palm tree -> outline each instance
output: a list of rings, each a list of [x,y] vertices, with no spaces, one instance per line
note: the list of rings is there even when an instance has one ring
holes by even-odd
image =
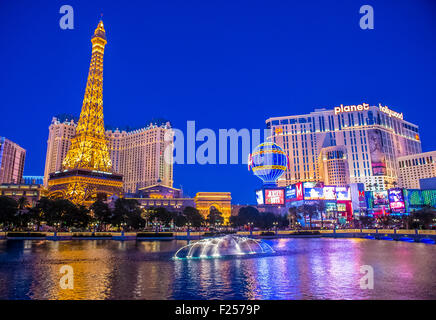
[[[324,223],[323,219],[323,215],[326,209],[326,206],[324,201],[323,201],[320,200],[315,203],[315,207],[317,212],[320,216],[321,220],[321,228],[323,228],[323,223]]]
[[[302,206],[298,207],[298,211],[304,215],[304,216],[305,221],[307,225],[306,219],[306,216],[309,216],[309,225],[311,230],[312,228],[312,218],[316,213],[316,209],[313,205],[303,204]]]
[[[20,197],[17,201],[18,205],[18,209],[21,210],[22,210],[29,205],[29,203],[26,197]]]
[[[23,228],[28,225],[29,220],[30,216],[28,215],[29,211],[28,207],[29,203],[26,197],[22,196],[24,197],[20,197],[17,201],[17,209],[18,207],[17,216],[17,224],[19,224],[21,228]]]
[[[295,225],[297,220],[298,220],[299,216],[297,207],[290,207],[288,210],[288,219],[290,220],[291,228],[294,229],[295,229]]]

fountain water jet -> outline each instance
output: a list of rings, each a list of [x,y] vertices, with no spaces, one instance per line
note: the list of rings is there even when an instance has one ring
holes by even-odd
[[[173,259],[203,259],[216,258],[228,256],[239,256],[249,254],[259,254],[274,253],[274,250],[266,243],[262,241],[245,237],[230,235],[225,236],[201,240],[183,247],[176,252]]]

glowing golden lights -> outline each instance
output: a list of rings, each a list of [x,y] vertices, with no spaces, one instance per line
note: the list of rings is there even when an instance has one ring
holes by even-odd
[[[112,166],[108,150],[105,134],[103,115],[103,61],[104,47],[107,42],[104,27],[102,21],[100,21],[91,40],[93,44],[91,61],[82,109],[75,136],[72,140],[70,148],[63,162],[64,169],[80,168],[99,171],[110,172]]]
[[[198,192],[194,198],[196,207],[203,216],[205,218],[207,218],[211,208],[214,207],[220,212],[221,212],[224,219],[224,224],[229,224],[229,219],[231,215],[231,192]]]
[[[98,174],[112,173],[112,165],[109,153],[105,132],[103,114],[103,61],[104,49],[107,42],[103,22],[100,21],[91,39],[92,45],[92,52],[91,59],[85,92],[80,117],[76,130],[76,134],[71,140],[71,145],[62,164],[63,168],[63,172],[54,179],[49,180],[49,185],[54,193],[62,192],[65,196],[76,203],[83,203],[89,200],[93,194],[104,193],[108,194],[117,193],[121,193],[122,185],[122,180],[120,176],[116,179],[109,175],[106,177],[99,177]],[[75,175],[71,174],[60,176],[70,170],[83,170]],[[82,171],[88,169],[88,173]]]

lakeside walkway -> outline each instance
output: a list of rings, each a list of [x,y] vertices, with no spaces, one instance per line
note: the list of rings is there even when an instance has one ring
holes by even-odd
[[[312,238],[317,237],[340,238],[361,238],[383,240],[394,240],[424,242],[432,243],[429,240],[436,241],[436,230],[418,230],[414,229],[410,230],[400,229],[337,229],[335,230],[303,230],[299,231],[295,230],[261,231],[239,231],[235,233],[237,235],[262,239],[291,238]],[[0,232],[0,239],[33,240],[31,239],[60,241],[63,240],[91,240],[102,239],[123,241],[128,240],[197,240],[213,236],[205,232],[193,231],[183,232],[85,232]]]

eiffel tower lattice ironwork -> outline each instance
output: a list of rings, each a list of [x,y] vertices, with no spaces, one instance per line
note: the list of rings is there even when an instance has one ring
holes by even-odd
[[[55,197],[65,197],[78,204],[89,203],[100,197],[115,194],[120,195],[122,191],[122,176],[111,172],[112,166],[105,135],[103,112],[103,58],[105,46],[107,42],[103,21],[100,21],[91,39],[92,45],[92,53],[85,93],[80,116],[75,135],[71,141],[71,145],[63,162],[63,170],[50,175],[49,184],[50,194]]]
[[[92,44],[92,54],[85,93],[81,112],[75,136],[72,140],[70,148],[63,162],[64,169],[73,169],[78,168],[95,170],[107,172],[111,172],[111,162],[106,141],[103,116],[103,59],[104,49],[107,42],[104,29],[103,22],[100,21],[91,40]]]

